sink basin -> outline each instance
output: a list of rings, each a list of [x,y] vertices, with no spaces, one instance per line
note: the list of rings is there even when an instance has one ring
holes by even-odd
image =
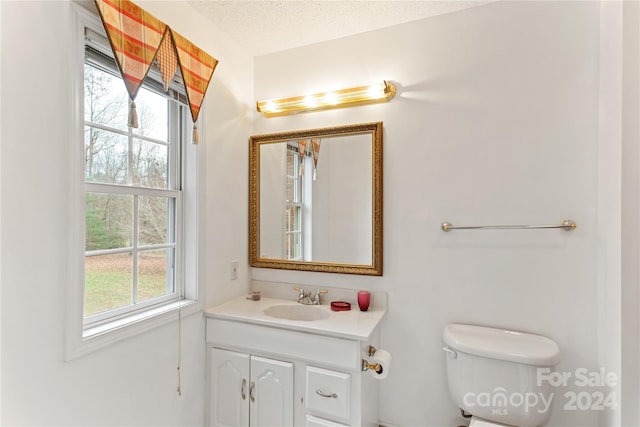
[[[314,306],[294,305],[288,304],[290,305],[273,305],[264,310],[264,313],[269,316],[277,318],[290,320],[311,321],[320,320],[328,318],[330,314],[326,311],[320,308]]]

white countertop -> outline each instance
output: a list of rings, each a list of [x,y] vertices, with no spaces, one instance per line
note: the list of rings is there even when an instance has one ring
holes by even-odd
[[[262,297],[261,301],[252,301],[243,296],[214,307],[204,310],[204,315],[208,318],[243,322],[258,325],[331,336],[348,339],[367,340],[373,332],[386,312],[384,308],[372,306],[365,312],[360,311],[357,305],[352,303],[351,311],[336,312],[331,310],[329,303],[316,306],[308,306],[322,309],[329,313],[329,317],[325,319],[308,321],[283,319],[270,316],[264,313],[267,308],[274,305],[300,305],[295,301],[282,299]]]

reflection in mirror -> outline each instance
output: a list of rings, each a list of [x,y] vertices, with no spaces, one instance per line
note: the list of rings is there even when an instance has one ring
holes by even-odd
[[[252,266],[261,267],[376,275],[382,275],[382,122],[255,136],[250,138],[250,261]]]

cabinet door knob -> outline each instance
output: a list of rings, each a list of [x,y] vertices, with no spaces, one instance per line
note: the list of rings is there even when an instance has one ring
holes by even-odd
[[[317,394],[323,397],[328,398],[338,398],[338,395],[334,393],[328,394],[323,393],[322,390],[318,389],[317,391],[316,389],[316,394]]]
[[[245,379],[242,380],[241,390],[241,394],[242,400],[246,400],[246,394],[245,389],[246,391],[246,386],[247,380]]]
[[[255,382],[252,381],[250,384],[249,394],[250,396],[250,400],[251,402],[255,402],[254,390],[255,388]]]

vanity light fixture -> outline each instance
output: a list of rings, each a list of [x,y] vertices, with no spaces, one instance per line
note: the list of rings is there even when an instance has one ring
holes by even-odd
[[[337,108],[382,102],[386,102],[393,98],[396,92],[395,86],[390,81],[384,81],[380,83],[303,96],[275,99],[257,102],[257,111],[262,113],[267,117],[271,117],[325,109]]]

